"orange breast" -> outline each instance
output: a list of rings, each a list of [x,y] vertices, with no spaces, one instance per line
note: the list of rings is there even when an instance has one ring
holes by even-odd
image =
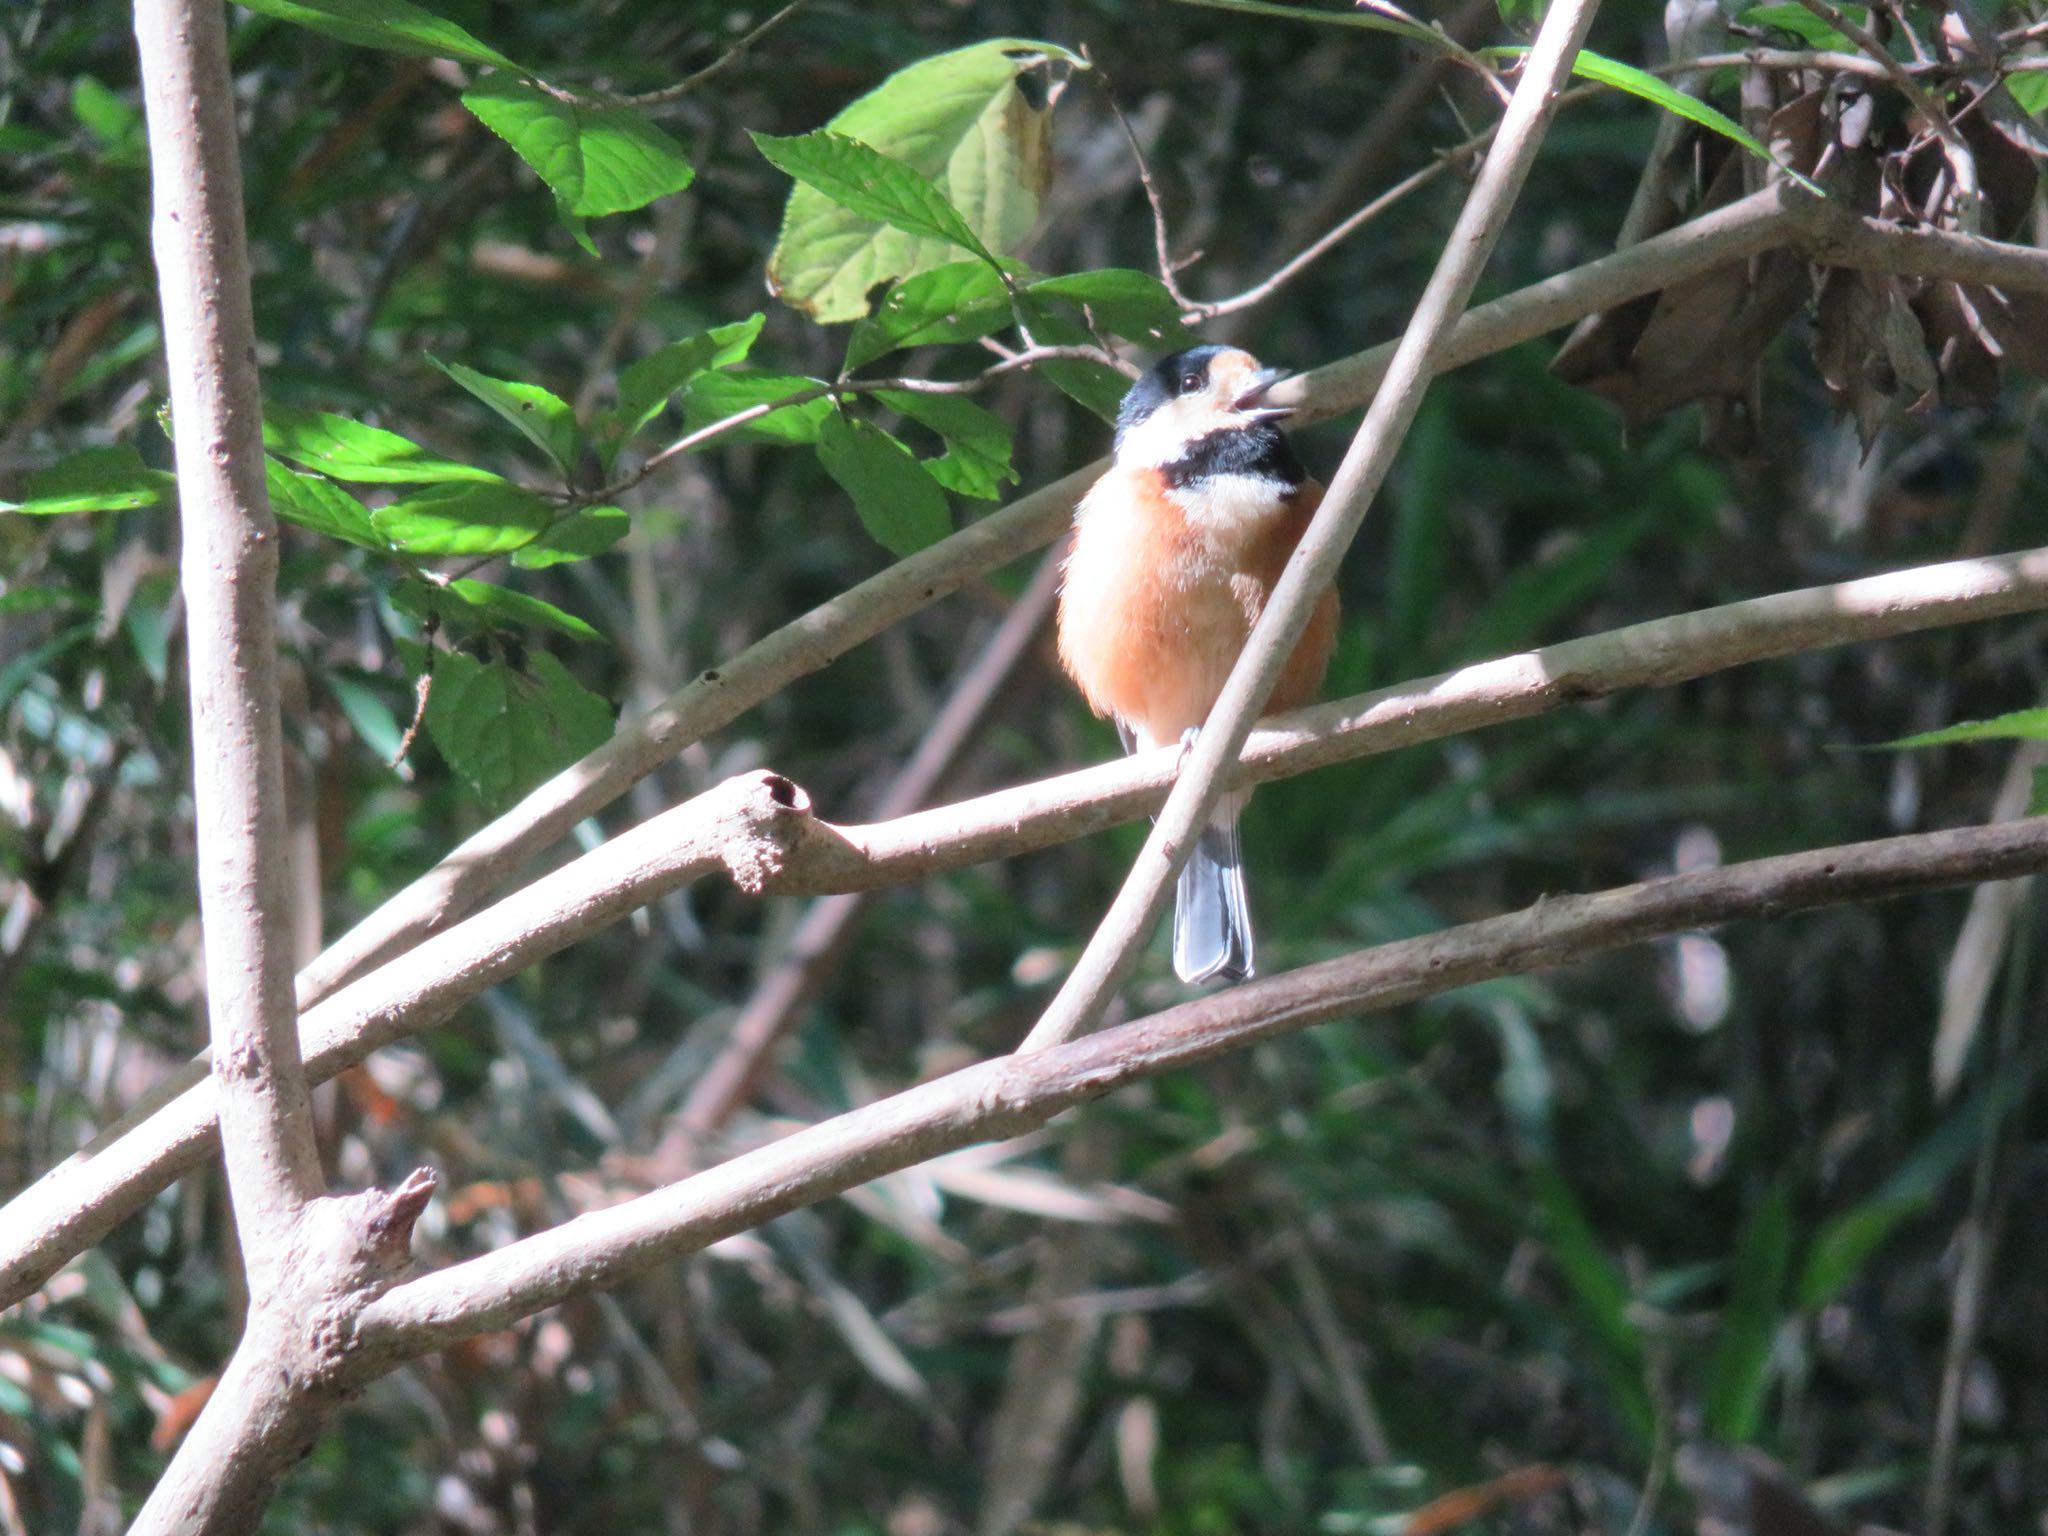
[[[1077,512],[1074,542],[1066,563],[1059,612],[1059,649],[1063,664],[1097,713],[1121,720],[1144,748],[1172,743],[1205,719],[1322,492],[1310,481],[1266,525],[1229,540],[1227,550],[1193,530],[1151,470],[1112,469],[1088,492]],[[1332,592],[1324,596],[1273,693],[1271,708],[1290,708],[1314,696],[1335,638],[1336,603]]]

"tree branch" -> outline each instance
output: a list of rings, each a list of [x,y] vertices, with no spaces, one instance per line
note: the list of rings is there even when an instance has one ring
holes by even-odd
[[[1827,848],[1665,878],[1584,896],[1549,897],[1524,910],[1384,945],[1223,991],[1078,1041],[975,1065],[788,1136],[681,1182],[396,1287],[368,1306],[359,1319],[352,1370],[371,1376],[401,1361],[498,1328],[587,1290],[612,1285],[655,1262],[669,1261],[791,1210],[962,1146],[1024,1134],[1063,1110],[1142,1078],[1184,1067],[1337,1017],[1381,1010],[1504,975],[1550,968],[1611,948],[1744,920],[2023,875],[2048,869],[2048,817]]]
[[[749,891],[792,894],[861,891],[1036,850],[1140,818],[1157,807],[1173,779],[1179,753],[1169,747],[864,827],[814,822],[800,790],[770,773],[737,778],[620,835],[361,979],[303,1015],[301,1032],[309,1076],[322,1081],[380,1048],[439,1022],[486,988],[695,878],[723,870]],[[2022,554],[1951,562],[1763,597],[1596,634],[1277,717],[1250,737],[1234,783],[1256,783],[1379,752],[1441,739],[1637,687],[1668,686],[1743,664],[1944,626],[2048,609],[2048,547]],[[0,1257],[0,1306],[12,1305],[215,1148],[212,1085],[202,1058],[0,1211],[13,1248]]]
[[[1225,784],[1225,776],[1291,655],[1314,606],[1330,583],[1418,410],[1442,352],[1509,215],[1599,0],[1552,0],[1487,158],[1377,393],[1327,493],[1267,602],[1123,886],[1062,987],[1020,1049],[1041,1050],[1091,1027],[1135,961]]]
[[[224,21],[217,6],[142,0],[136,16],[154,188],[153,241],[159,280],[180,492],[183,594],[187,617],[198,869],[208,1003],[230,1188],[253,1288],[262,1288],[304,1204],[321,1192],[321,1171],[295,1026],[276,645],[277,528],[265,492],[254,331]]]

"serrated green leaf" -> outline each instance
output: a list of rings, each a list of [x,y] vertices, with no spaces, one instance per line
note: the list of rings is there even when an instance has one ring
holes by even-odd
[[[357,483],[423,484],[460,481],[501,482],[503,477],[494,472],[439,457],[399,435],[334,414],[271,406],[265,411],[264,444],[271,453],[340,480]]]
[[[515,566],[532,569],[587,559],[608,551],[624,537],[630,526],[630,518],[623,509],[609,506],[586,508],[554,524],[533,541],[512,553],[512,562]]]
[[[566,473],[576,462],[580,432],[570,405],[540,385],[494,378],[461,364],[447,363],[429,354],[426,360],[511,424],[543,451]]]
[[[700,335],[674,342],[624,368],[619,377],[616,403],[600,417],[602,435],[615,444],[631,438],[659,413],[671,396],[704,370],[729,367],[745,360],[766,319],[758,313],[745,320],[717,327]]]
[[[1987,740],[2048,740],[2048,707],[2035,707],[2012,712],[1985,720],[1965,722],[1904,737],[1880,744],[1885,749],[1921,748]]]
[[[1581,78],[1633,95],[1726,138],[1761,160],[1782,170],[1786,175],[1816,195],[1825,195],[1819,185],[1801,173],[1779,164],[1762,143],[1725,114],[1646,71],[1585,49],[1575,56],[1571,71]],[[1479,51],[1487,58],[1521,58],[1530,51],[1525,47],[1490,47]]]
[[[36,516],[139,509],[164,504],[174,496],[175,475],[146,467],[137,450],[126,443],[83,450],[29,477],[22,503],[0,503],[0,509]]]
[[[1132,269],[1111,268],[1039,279],[1028,287],[1033,298],[1054,297],[1085,307],[1098,328],[1126,339],[1172,349],[1193,344],[1196,338],[1181,322],[1180,308],[1158,277]]]
[[[718,370],[699,374],[689,386],[684,402],[685,425],[693,432],[749,410],[820,387],[820,381],[806,377],[750,371]],[[816,442],[823,422],[834,413],[830,399],[820,397],[766,412],[716,439],[736,438],[799,444]]]
[[[860,141],[827,129],[785,138],[752,131],[751,138],[766,159],[800,183],[813,188],[841,208],[914,235],[964,248],[993,262],[994,257],[937,186],[919,172]]]
[[[602,643],[604,636],[584,620],[540,599],[493,584],[466,578],[450,581],[443,589],[495,627],[518,626],[538,626],[548,628],[580,641]]]
[[[941,435],[947,450],[938,458],[923,461],[923,467],[942,487],[960,494],[986,499],[999,498],[1003,484],[1018,482],[1019,476],[1011,466],[1012,436],[1002,421],[971,401],[956,395],[936,395],[905,391],[880,391],[872,398]]]
[[[491,75],[463,92],[462,103],[519,155],[559,197],[572,215],[591,217],[632,210],[687,187],[695,175],[682,146],[635,108],[574,106],[517,79]]]
[[[911,347],[977,339],[1008,327],[1015,314],[1002,276],[984,261],[970,260],[936,266],[892,285],[873,315],[860,318],[849,335],[845,365],[850,371],[893,351]]]
[[[273,457],[265,455],[266,483],[273,514],[283,521],[381,553],[390,553],[390,547],[377,531],[367,507],[325,477],[297,472]]]
[[[823,423],[818,445],[819,460],[826,470],[851,496],[863,525],[884,547],[900,557],[915,553],[949,534],[953,527],[943,491],[906,447],[887,433],[869,424],[833,411]]]
[[[1035,223],[1050,172],[1049,119],[1055,92],[1043,84],[1048,71],[1085,66],[1077,56],[1053,44],[1017,39],[995,39],[925,59],[894,74],[824,125],[833,133],[859,142],[910,168],[935,186],[985,250],[1004,256],[1016,248]],[[836,204],[815,188],[799,184],[789,199],[780,236],[769,262],[770,287],[781,299],[823,323],[856,319],[867,313],[869,293],[878,285],[957,260],[955,240],[923,237]]]
[[[476,555],[511,551],[531,542],[549,523],[552,509],[533,494],[510,484],[458,484],[436,485],[372,512],[372,526],[395,549],[414,556]]]
[[[1731,1445],[1743,1445],[1757,1438],[1770,1377],[1770,1357],[1784,1302],[1793,1244],[1793,1218],[1789,1193],[1782,1180],[1768,1193],[1741,1237],[1732,1268],[1730,1295],[1722,1314],[1707,1392],[1706,1425],[1716,1439]]]
[[[426,729],[440,752],[488,805],[498,805],[558,772],[603,743],[612,731],[609,704],[583,687],[546,652],[528,652],[521,668],[501,659],[483,663],[461,652],[437,652],[425,716]]]
[[[1740,13],[1736,21],[1744,27],[1776,30],[1790,34],[1806,47],[1832,51],[1856,51],[1851,39],[1802,5],[1793,2],[1751,7]],[[1859,26],[1867,20],[1867,8],[1845,5],[1837,8]]]
[[[238,0],[248,11],[291,23],[354,45],[414,56],[439,57],[521,73],[520,67],[453,22],[407,0]]]

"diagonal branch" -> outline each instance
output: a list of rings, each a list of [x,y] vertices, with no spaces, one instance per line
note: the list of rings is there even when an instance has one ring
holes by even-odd
[[[369,1305],[359,1318],[352,1369],[368,1377],[398,1362],[510,1324],[582,1291],[614,1285],[654,1262],[670,1261],[794,1209],[962,1146],[1024,1134],[1060,1112],[1136,1080],[1187,1066],[1333,1018],[1377,1011],[1493,978],[1553,967],[1608,949],[1738,921],[2016,876],[2048,869],[2048,817],[1826,848],[1660,879],[1583,896],[1550,897],[1520,911],[1376,947],[1220,992],[1081,1040],[979,1064],[803,1130],[683,1181],[396,1287]]]
[[[1597,9],[1599,0],[1552,0],[1487,158],[1378,391],[1321,505],[1271,595],[1126,881],[1062,988],[1020,1049],[1041,1050],[1091,1027],[1135,960],[1225,785],[1225,774],[1266,702],[1323,591],[1328,587],[1394,458],[1521,188],[1576,54]]]
[[[837,827],[811,819],[800,790],[769,773],[736,778],[619,836],[385,965],[305,1013],[300,1026],[309,1075],[322,1081],[386,1045],[438,1023],[478,993],[687,882],[722,870],[749,892],[815,893],[860,891],[1028,852],[1140,818],[1158,806],[1172,781],[1178,753],[1166,748],[867,826]],[[1595,634],[1278,717],[1249,738],[1237,782],[1259,782],[1374,753],[1432,741],[1638,687],[1667,686],[1760,660],[2048,608],[2048,547],[2020,554],[1951,562],[1762,597]],[[0,1306],[11,1305],[215,1148],[212,1085],[203,1059],[185,1068],[89,1146],[0,1209],[10,1247],[0,1258]]]

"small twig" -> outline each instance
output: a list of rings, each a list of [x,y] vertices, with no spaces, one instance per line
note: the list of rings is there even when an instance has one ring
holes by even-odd
[[[651,108],[669,105],[681,100],[738,63],[761,41],[803,6],[808,0],[791,0],[738,40],[715,60],[673,85],[640,94],[624,95],[577,93],[536,78],[531,82],[547,95],[566,104],[590,108],[620,107]]]
[[[1168,226],[1162,198],[1151,172],[1141,143],[1117,100],[1113,85],[1097,64],[1097,69],[1104,99],[1128,143],[1140,183],[1148,201],[1152,219],[1156,263],[1161,282],[1184,313],[1198,307],[1192,304],[1180,287],[1177,268],[1171,256]]]

